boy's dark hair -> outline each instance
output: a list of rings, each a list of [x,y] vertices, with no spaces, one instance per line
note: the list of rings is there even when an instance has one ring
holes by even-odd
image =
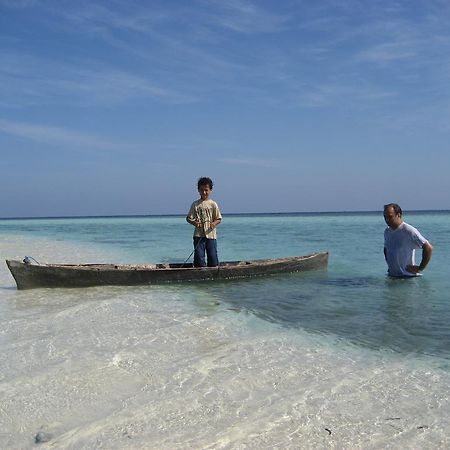
[[[394,203],[391,203],[384,205],[384,210],[385,212],[387,208],[392,207],[395,214],[400,216],[401,218],[402,216],[402,210],[400,206],[398,204]]]
[[[213,187],[213,181],[208,177],[202,177],[198,179],[198,181],[197,186],[199,190],[200,186],[207,185],[209,185],[209,187],[212,191]]]

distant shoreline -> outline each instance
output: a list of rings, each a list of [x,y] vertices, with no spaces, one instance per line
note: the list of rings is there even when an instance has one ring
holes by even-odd
[[[131,218],[156,218],[185,217],[185,214],[132,214],[130,215],[90,215],[68,216],[46,216],[0,217],[0,220],[56,220],[79,219],[108,219]],[[382,214],[381,210],[375,211],[350,211],[296,212],[265,212],[243,213],[223,213],[224,216],[234,217],[263,216],[293,216],[338,215],[365,215]],[[450,210],[446,210],[404,210],[404,214],[445,214],[450,212]]]

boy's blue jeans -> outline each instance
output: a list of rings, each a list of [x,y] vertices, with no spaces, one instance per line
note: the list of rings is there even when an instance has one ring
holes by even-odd
[[[204,237],[193,237],[194,249],[194,267],[206,267],[205,256],[205,251],[207,258],[207,267],[214,267],[218,266],[217,245],[217,239],[208,239]]]

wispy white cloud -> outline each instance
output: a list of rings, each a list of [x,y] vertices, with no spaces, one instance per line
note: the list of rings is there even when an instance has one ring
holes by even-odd
[[[77,2],[77,5],[69,5],[66,10],[57,5],[50,8],[50,11],[64,21],[66,25],[71,23],[74,27],[74,31],[82,29],[84,32],[93,33],[102,33],[111,31],[124,30],[141,33],[148,34],[168,22],[178,13],[163,9],[158,9],[153,5],[146,7],[141,3],[127,4],[123,2],[110,2],[107,7],[99,3],[85,2]]]
[[[103,67],[97,67],[94,63],[90,68],[82,69],[74,69],[67,67],[65,72],[70,74],[72,78],[68,77],[62,80],[53,80],[52,84],[57,87],[59,86],[65,90],[73,90],[79,94],[85,93],[87,97],[101,103],[118,103],[131,98],[150,98],[164,102],[171,103],[188,103],[196,100],[194,97],[159,85],[142,76],[113,68]]]
[[[148,137],[143,142],[138,139],[134,140],[129,138],[127,140],[107,137],[94,133],[89,133],[62,126],[45,125],[40,123],[8,120],[0,118],[0,136],[7,135],[32,143],[45,144],[46,149],[50,148],[55,152],[76,153],[90,152],[93,150],[122,157],[125,164],[135,164],[135,158],[139,158],[139,165],[145,167],[158,167],[162,168],[175,167],[175,163],[170,155],[178,152],[183,143],[179,142],[172,143],[166,139],[160,139],[156,136]]]
[[[187,96],[195,96],[196,89],[208,91],[204,78],[210,84],[215,82],[222,83],[227,78],[239,76],[247,71],[256,71],[264,60],[255,53],[250,60],[245,48],[232,42],[236,34],[259,34],[279,32],[288,27],[290,15],[271,12],[252,1],[232,0],[227,2],[198,0],[187,4],[181,2],[170,8],[164,3],[158,5],[139,2],[126,3],[119,1],[103,4],[80,1],[63,8],[57,3],[42,3],[53,16],[59,20],[48,21],[47,27],[66,32],[70,30],[74,36],[78,34],[93,34],[105,43],[149,62],[157,69],[166,70],[168,74],[175,71]],[[189,84],[193,77],[200,78],[199,83]],[[232,52],[224,49],[231,44],[235,48]],[[225,29],[231,31],[230,35],[223,34]]]
[[[271,159],[251,158],[235,157],[228,157],[226,158],[219,158],[218,161],[225,164],[243,166],[248,166],[264,168],[278,167],[281,165],[279,160]]]
[[[0,132],[15,136],[24,139],[31,141],[58,146],[63,148],[80,149],[115,150],[123,150],[123,144],[115,142],[96,136],[74,131],[63,127],[58,127],[11,121],[0,119]]]
[[[158,102],[175,104],[188,103],[196,101],[194,96],[153,82],[144,76],[138,75],[103,64],[89,60],[81,60],[66,63],[62,63],[29,55],[5,53],[0,57],[0,104],[18,108],[38,104],[56,104],[61,103],[82,106],[119,104],[131,100],[151,99]]]
[[[137,2],[110,2],[105,5],[91,2],[77,2],[75,6],[70,5],[62,10],[59,5],[55,6],[47,5],[48,9],[68,22],[91,32],[96,32],[121,29],[146,34],[150,34],[167,26],[176,25],[184,31],[187,29],[191,30],[191,38],[200,36],[209,28],[209,34],[218,27],[238,33],[270,33],[282,31],[292,19],[290,14],[271,11],[255,1],[245,0],[229,0],[225,2],[218,0],[199,0],[186,3],[180,2],[175,5]]]
[[[384,43],[382,44],[378,44],[370,48],[366,49],[359,54],[360,59],[382,64],[388,62],[397,61],[405,59],[411,59],[417,56],[417,49],[410,45],[403,43]]]
[[[20,8],[26,8],[34,5],[39,1],[37,0],[0,0],[0,6],[17,9]]]
[[[345,81],[328,82],[320,85],[321,86],[312,85],[307,89],[301,89],[293,96],[292,100],[296,102],[301,106],[314,108],[327,107],[332,105],[345,103],[349,107],[355,108],[355,105],[364,105],[368,102],[389,101],[397,98],[398,94],[395,90],[384,88],[373,84],[360,82],[360,85],[352,85]]]
[[[260,3],[246,0],[229,0],[225,2],[218,0],[212,1],[202,2],[209,7],[204,14],[210,24],[222,27],[238,33],[252,34],[255,33],[272,33],[285,30],[292,19],[289,14],[274,13],[263,7]]]
[[[146,5],[138,2],[134,4],[135,8],[120,8],[123,4],[119,2],[108,8],[102,5],[85,3],[69,10],[53,9],[53,14],[60,17],[65,24],[71,24],[74,33],[84,32],[95,35],[106,43],[151,64],[157,69],[164,71],[168,74],[175,73],[187,96],[195,96],[195,91],[209,90],[203,80],[221,83],[226,78],[252,69],[252,65],[244,51],[237,48],[235,52],[219,51],[217,45],[225,47],[223,28],[232,28],[235,32],[250,33],[262,33],[277,30],[275,24],[284,21],[275,14],[266,12],[250,2],[233,1],[224,3],[199,0],[188,5],[181,3],[175,8],[166,8],[162,6]],[[49,26],[57,27],[62,26],[58,23]],[[197,81],[192,83],[194,76]],[[244,23],[248,25],[238,25]]]

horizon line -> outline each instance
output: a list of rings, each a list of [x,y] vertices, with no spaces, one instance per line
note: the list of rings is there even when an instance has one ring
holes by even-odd
[[[157,217],[185,217],[184,213],[168,213],[164,214],[123,214],[101,215],[73,215],[51,216],[22,216],[0,217],[0,220],[34,220],[57,219],[90,219],[113,218],[134,218]],[[334,211],[302,211],[280,212],[239,212],[225,213],[224,216],[250,216],[273,215],[297,215],[334,214],[367,214],[382,213],[382,210],[336,210]],[[418,209],[416,210],[403,210],[404,212],[411,213],[439,213],[450,212],[448,209]]]

